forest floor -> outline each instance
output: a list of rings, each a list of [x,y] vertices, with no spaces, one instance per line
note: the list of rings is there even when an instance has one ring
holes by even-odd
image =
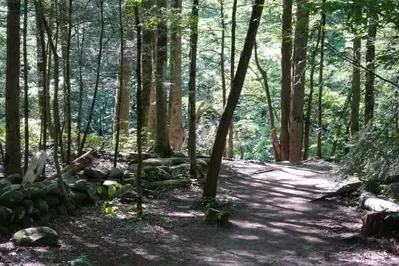
[[[233,203],[230,214],[231,226],[224,228],[203,224],[204,212],[192,208],[193,200],[201,195],[201,189],[197,187],[175,191],[147,202],[146,215],[141,221],[134,217],[134,206],[120,205],[118,212],[123,213],[118,217],[105,216],[98,205],[82,208],[78,216],[59,218],[50,226],[60,233],[61,245],[57,248],[34,248],[16,247],[8,240],[0,241],[0,265],[68,265],[71,261],[86,257],[92,264],[74,264],[78,265],[192,265],[301,265],[399,265],[398,244],[393,240],[375,240],[364,242],[352,237],[360,231],[362,213],[342,200],[334,199],[317,202],[310,202],[322,192],[334,188],[336,184],[329,173],[331,169],[327,163],[316,161],[293,166],[281,164],[259,164],[236,161],[226,161],[223,166],[218,191],[220,199]]]

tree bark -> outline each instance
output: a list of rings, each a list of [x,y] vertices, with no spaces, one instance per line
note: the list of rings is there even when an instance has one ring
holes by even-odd
[[[305,81],[306,61],[308,37],[309,13],[309,9],[305,5],[307,4],[307,0],[297,0],[297,10],[296,14],[297,20],[295,31],[293,67],[293,80],[294,78],[290,109],[289,142],[289,161],[293,163],[301,161],[302,157],[303,129],[303,116],[304,94]]]
[[[166,77],[165,73],[167,62],[167,25],[165,19],[159,19],[157,27],[157,45],[156,76],[156,106],[157,126],[156,143],[155,150],[159,155],[161,157],[170,157],[173,152],[171,149],[169,141],[169,136],[167,126],[167,116],[166,93],[164,82],[166,81]],[[167,9],[166,0],[158,0],[157,5],[158,10],[159,8],[159,15],[162,16],[167,15],[162,12]]]
[[[196,85],[196,74],[197,54],[198,32],[198,23],[199,15],[198,6],[199,0],[193,0],[193,4],[192,9],[191,18],[194,22],[191,24],[190,43],[190,62],[189,85],[188,83],[189,91],[189,136],[188,145],[190,161],[190,175],[193,179],[197,177],[197,171],[196,148]]]
[[[285,161],[289,159],[289,121],[290,109],[291,87],[291,72],[292,40],[292,0],[283,0],[282,31],[281,61],[281,109],[280,132],[281,156],[281,160]]]
[[[143,215],[142,200],[142,184],[141,180],[142,158],[142,80],[141,65],[142,51],[141,53],[142,48],[141,31],[142,27],[140,23],[139,13],[139,9],[136,3],[135,7],[134,5],[135,24],[137,35],[137,57],[136,61],[137,91],[136,97],[137,105],[137,150],[138,154],[137,159],[136,185],[138,198],[137,203],[137,211],[139,216]]]
[[[318,94],[318,120],[317,141],[316,156],[320,158],[322,158],[322,121],[323,112],[322,108],[323,90],[324,83],[323,79],[324,59],[324,50],[325,34],[326,16],[325,12],[322,13],[321,26],[321,38],[320,57],[319,78],[318,85],[319,89]],[[326,0],[323,0],[323,5],[324,5]]]
[[[83,63],[85,35],[85,25],[83,22],[82,27],[82,38],[80,43],[79,36],[79,29],[77,32],[77,38],[79,53],[79,57],[78,61],[79,67],[79,94],[78,105],[77,126],[77,146],[79,149],[81,141],[82,123],[82,115],[83,95],[84,91],[83,72]]]
[[[262,67],[259,60],[257,50],[257,43],[255,42],[254,52],[255,62],[259,72],[261,73],[261,76],[263,81],[262,85],[263,85],[265,91],[268,108],[271,132],[271,137],[270,135],[273,145],[274,157],[275,161],[280,161],[280,155],[281,157],[279,143],[274,140],[273,142],[273,133],[272,133],[275,129],[274,117],[273,113],[273,109],[268,81],[267,73]]]
[[[208,170],[206,181],[203,192],[203,197],[216,197],[218,177],[219,173],[228,130],[230,124],[242,90],[252,52],[256,37],[257,31],[259,26],[265,0],[255,0],[253,7],[248,29],[242,52],[240,58],[234,80],[234,85],[229,94],[226,107],[222,115],[216,136],[209,165],[209,172]]]
[[[310,80],[310,90],[308,98],[306,113],[305,119],[304,132],[304,149],[303,160],[306,160],[309,156],[310,135],[311,117],[312,106],[313,102],[314,84],[314,74],[316,66],[316,56],[318,52],[319,43],[320,43],[322,27],[322,23],[320,22],[318,30],[316,45],[313,52],[312,52],[310,65],[311,63]]]
[[[28,11],[28,0],[24,0],[24,10],[23,33],[23,46],[24,76],[24,143],[24,172],[28,171],[29,157],[29,104],[28,95],[29,91],[28,78],[28,66],[27,43],[27,33]]]
[[[20,131],[19,93],[20,89],[19,83],[20,63],[20,0],[8,0],[7,3],[8,7],[7,22],[6,57],[6,86],[5,91],[6,99],[5,103],[6,121],[6,147],[4,164],[5,170],[5,176],[16,173],[21,173],[21,154]]]
[[[368,71],[366,71],[365,94],[365,123],[366,125],[372,120],[374,111],[374,86],[375,78],[374,74],[375,68],[375,45],[377,30],[377,24],[378,16],[376,15],[370,14],[368,20],[368,30],[366,48],[367,49],[366,54],[366,66]]]
[[[355,36],[353,43],[353,60],[357,63],[353,65],[352,84],[352,89],[351,112],[351,124],[350,128],[351,136],[355,135],[359,129],[359,110],[361,91],[360,93],[361,80],[360,69],[358,64],[360,64],[361,56],[360,49],[361,51],[361,37]]]
[[[174,151],[179,151],[182,147],[184,135],[184,131],[182,123],[182,77],[181,54],[182,56],[181,47],[181,39],[182,41],[181,32],[182,32],[180,20],[179,18],[178,22],[175,22],[172,28],[171,35],[170,56],[171,83],[169,97],[169,113],[168,117],[169,131],[169,138],[171,146]],[[180,18],[182,10],[182,0],[173,0],[171,4],[174,13],[173,16],[177,16]]]

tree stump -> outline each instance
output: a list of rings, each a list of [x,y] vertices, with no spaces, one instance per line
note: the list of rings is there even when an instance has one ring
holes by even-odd
[[[371,211],[370,211],[365,214],[362,219],[363,223],[361,234],[364,238],[373,237],[379,237],[390,236],[395,231],[399,231],[399,213],[395,212]]]
[[[45,151],[38,151],[34,156],[28,167],[28,168],[23,178],[22,183],[24,185],[35,182],[38,177],[40,176],[43,171],[47,159],[47,155]]]
[[[205,216],[205,223],[208,224],[217,224],[217,226],[222,227],[227,226],[229,223],[229,213],[227,212],[218,210],[213,208],[209,208],[206,213]]]

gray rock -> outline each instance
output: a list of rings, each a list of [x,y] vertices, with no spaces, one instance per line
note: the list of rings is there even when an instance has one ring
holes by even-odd
[[[32,212],[29,214],[32,218],[36,220],[40,219],[41,214],[39,210],[40,209],[34,208],[33,208]]]
[[[105,178],[107,174],[100,170],[91,168],[92,167],[86,167],[84,170],[84,174],[90,179],[103,179]]]
[[[76,191],[71,191],[69,194],[69,196],[72,201],[74,205],[78,206],[88,204],[92,202],[88,194]]]
[[[47,214],[42,215],[38,221],[37,222],[38,225],[40,226],[44,226],[48,224],[49,224],[50,221],[52,216],[50,213],[45,213]]]
[[[167,172],[161,168],[160,167],[146,166],[143,169],[144,175],[143,173],[142,179],[148,181],[152,182],[153,181],[159,181],[168,180],[172,179],[172,176]]]
[[[18,203],[22,201],[24,197],[23,193],[19,191],[6,191],[8,192],[4,192],[1,196],[0,194],[0,202],[4,202],[11,203],[11,204]]]
[[[43,197],[43,200],[47,203],[49,207],[58,206],[56,205],[60,204],[60,200],[57,197],[49,195],[47,195]]]
[[[37,225],[35,221],[34,221],[32,217],[26,216],[25,216],[22,221],[21,226],[22,224],[22,228],[29,228]]]
[[[179,152],[174,152],[173,155],[173,157],[186,158],[187,158],[187,155],[183,154],[185,153]]]
[[[40,198],[45,196],[48,192],[46,186],[42,183],[44,182],[35,182],[37,183],[33,183],[28,189],[28,193],[30,196],[30,198]]]
[[[26,246],[54,246],[58,245],[58,241],[59,237],[57,233],[52,229],[48,227],[32,227],[30,228],[24,229],[17,232],[13,235],[13,240],[17,243],[15,244]]]
[[[59,204],[61,205],[57,206],[57,213],[60,215],[66,215],[68,214],[66,206],[63,204]]]
[[[7,236],[9,233],[9,229],[7,227],[1,226],[0,227],[0,236]]]
[[[72,190],[84,193],[86,193],[88,189],[88,182],[85,180],[82,179],[78,180],[74,183],[73,184],[69,184],[69,186]]]
[[[128,179],[124,179],[121,181],[122,185],[128,184],[132,184],[130,185],[135,186],[136,184],[136,178],[126,178]]]
[[[46,184],[46,186],[48,193],[49,194],[60,198],[61,196],[62,198],[62,193],[60,189],[59,190],[58,182],[53,180],[54,181],[45,181],[49,183]]]
[[[127,184],[123,186],[119,189],[114,192],[111,196],[111,198],[119,198],[125,193],[129,191],[135,192],[134,187],[132,185],[128,184]]]
[[[33,210],[34,206],[33,208],[33,204],[32,200],[28,199],[24,199],[21,204],[24,207],[27,214],[31,214]]]
[[[38,209],[39,210],[41,214],[48,212],[49,208],[49,205],[42,199],[37,199],[33,201],[33,203],[34,207]]]
[[[64,173],[62,176],[63,181],[68,185],[71,184],[75,183],[75,178],[69,173]]]
[[[6,191],[9,190],[9,189],[12,184],[6,179],[0,179],[0,194],[2,194]]]
[[[124,171],[120,169],[115,168],[113,169],[108,170],[107,174],[107,178],[111,179],[115,179],[119,180],[123,178],[124,174]]]
[[[23,206],[19,206],[13,209],[14,221],[12,222],[19,223],[20,223],[25,216],[26,212],[25,208]]]
[[[121,198],[121,202],[124,203],[136,202],[138,198],[138,194],[134,191],[127,191],[123,193],[120,198]]]
[[[12,222],[13,218],[13,214],[12,210],[6,207],[2,206],[0,206],[0,225],[8,226],[6,225],[8,225]]]
[[[7,177],[7,180],[12,184],[21,184],[22,182],[22,175],[17,173],[18,174],[12,174]]]

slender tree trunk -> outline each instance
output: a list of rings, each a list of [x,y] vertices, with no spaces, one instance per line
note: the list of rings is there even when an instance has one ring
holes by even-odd
[[[114,159],[113,164],[116,169],[119,149],[119,144],[121,124],[121,119],[122,99],[122,95],[124,90],[125,65],[124,52],[124,33],[123,20],[122,5],[123,0],[119,0],[119,16],[120,38],[120,46],[119,79],[119,93],[117,93],[117,96],[115,108],[115,123],[116,127],[114,155]],[[129,71],[131,69],[126,69]],[[128,95],[123,95],[125,97]]]
[[[5,105],[6,119],[6,148],[4,164],[6,176],[16,173],[21,173],[21,154],[20,131],[19,100],[19,93],[20,89],[19,84],[20,62],[20,0],[8,0],[7,28],[6,51],[6,87],[5,91],[6,97]]]
[[[24,147],[25,145],[24,154],[24,172],[26,172],[28,168],[29,160],[29,104],[28,95],[29,91],[28,80],[28,67],[27,44],[27,33],[28,11],[28,0],[24,0],[24,10],[23,33],[23,50],[24,72],[24,126]]]
[[[225,29],[224,10],[224,4],[223,0],[221,0],[220,2],[220,6],[221,26],[221,43],[220,60],[220,64],[221,70],[220,68],[221,73],[222,89],[222,93],[223,107],[225,107],[226,103],[226,91],[227,93],[226,87],[225,68],[225,62],[224,64],[225,58],[224,50],[225,44]]]
[[[175,23],[172,29],[171,36],[170,55],[171,53],[170,61],[171,79],[172,77],[169,96],[169,113],[168,117],[169,131],[169,137],[171,144],[172,149],[175,151],[179,151],[182,147],[184,135],[184,131],[182,123],[182,85],[181,48],[181,33],[182,31],[180,23]],[[181,16],[182,6],[182,0],[173,0],[171,4],[174,12],[174,16]]]
[[[47,137],[54,138],[55,130],[54,125],[52,122],[51,113],[50,100],[51,102],[50,91],[51,86],[50,82],[51,78],[52,60],[52,54],[51,50],[50,45],[48,45],[47,54],[48,61],[47,64],[47,69],[45,79],[46,92],[45,93],[45,122],[48,126],[47,126],[49,135],[46,134]]]
[[[304,151],[303,160],[306,160],[309,156],[310,135],[311,117],[312,105],[313,101],[314,85],[314,74],[316,66],[316,56],[318,52],[319,43],[320,43],[322,27],[322,23],[320,21],[320,25],[318,31],[316,45],[312,54],[310,65],[311,63],[310,80],[310,89],[307,106],[306,112],[304,134]]]
[[[72,118],[71,95],[71,75],[70,56],[71,44],[72,26],[73,28],[72,21],[72,17],[73,9],[72,4],[73,0],[69,0],[68,11],[68,27],[66,51],[66,93],[67,91],[66,100],[66,113],[67,141],[66,162],[68,165],[71,161],[72,134]]]
[[[79,149],[78,156],[82,155],[82,153],[87,135],[90,128],[91,120],[92,122],[93,112],[94,108],[97,94],[99,85],[101,68],[102,53],[103,47],[104,23],[104,0],[99,0],[100,6],[100,20],[101,25],[99,43],[99,51],[97,59],[97,69],[95,85],[94,91],[93,98],[88,116],[87,124],[85,129],[81,143]]]
[[[304,95],[305,81],[306,61],[308,37],[309,13],[309,9],[303,5],[307,4],[307,0],[297,0],[297,10],[296,14],[297,20],[295,31],[294,50],[293,64],[294,68],[293,77],[294,80],[291,98],[289,132],[289,161],[293,163],[301,161],[302,157],[303,129],[303,115]]]
[[[56,130],[54,136],[54,161],[58,178],[58,185],[63,195],[64,203],[67,207],[68,213],[72,214],[74,210],[68,196],[61,174],[61,170],[58,157],[59,137],[59,131],[56,129],[60,128],[59,113],[58,99],[59,81],[59,57],[57,53],[57,46],[53,43],[51,31],[44,16],[43,11],[43,7],[42,0],[35,0],[35,4],[36,10],[39,10],[40,14],[41,22],[45,29],[48,37],[48,41],[53,52],[54,62],[54,89],[53,108],[54,122]]]
[[[166,93],[164,86],[165,78],[166,77],[165,73],[167,62],[167,25],[165,20],[161,19],[158,23],[157,30],[157,49],[156,72],[156,99],[157,127],[156,142],[155,151],[162,157],[170,157],[173,153],[170,146],[169,140],[169,136],[167,126],[167,116]],[[159,15],[166,15],[162,12],[167,9],[166,0],[158,0],[157,5],[158,10],[159,8]]]
[[[263,81],[262,85],[263,85],[266,95],[270,124],[271,131],[275,130],[275,126],[273,109],[268,81],[267,73],[262,67],[259,60],[257,50],[257,43],[255,42],[254,52],[255,62],[259,72],[261,73],[261,76]],[[280,161],[279,147],[276,147],[276,145],[273,145],[274,157],[275,161]],[[272,135],[271,137],[272,141],[273,141]]]
[[[236,16],[237,4],[237,0],[233,0],[232,16],[231,37],[231,44],[230,65],[230,89],[233,88],[234,84],[233,83],[234,79],[235,65],[235,53],[236,31]],[[230,125],[228,135],[227,156],[229,158],[233,158],[234,156],[234,128],[233,119]]]
[[[206,180],[203,192],[203,197],[215,197],[217,192],[217,185],[220,168],[228,130],[230,124],[242,90],[252,52],[256,37],[257,31],[259,26],[265,0],[255,0],[253,7],[248,29],[243,48],[237,68],[233,83],[234,85],[229,94],[226,107],[222,115],[213,147]]]
[[[323,112],[322,108],[323,90],[324,82],[323,78],[324,62],[324,53],[325,31],[326,19],[326,15],[323,11],[321,25],[321,38],[320,57],[319,78],[318,85],[319,89],[318,94],[318,124],[317,139],[317,143],[316,156],[320,158],[322,158],[322,119]],[[325,4],[325,0],[323,0],[323,4]]]
[[[368,71],[366,71],[365,94],[365,123],[366,125],[372,120],[374,112],[374,84],[375,78],[374,74],[375,68],[375,45],[377,30],[377,24],[378,16],[370,14],[368,20],[368,33],[366,46],[367,50],[366,53],[366,66]]]
[[[281,156],[281,160],[285,161],[289,159],[289,121],[290,109],[291,87],[291,67],[292,45],[292,0],[283,0],[282,31],[281,62],[281,108],[280,131]]]
[[[82,36],[81,43],[80,45],[79,34],[79,29],[77,32],[77,38],[79,53],[79,58],[78,62],[79,66],[79,93],[78,106],[77,127],[77,146],[79,149],[81,141],[82,123],[82,115],[83,95],[84,91],[83,72],[83,60],[84,52],[85,30],[85,25],[83,22],[82,27]]]
[[[361,82],[360,69],[357,64],[360,64],[361,56],[360,49],[361,51],[361,37],[356,36],[353,41],[353,52],[354,54],[353,59],[356,64],[353,65],[352,84],[352,90],[351,113],[351,123],[350,132],[352,136],[358,132],[359,128],[359,116],[360,94],[360,88]]]
[[[150,119],[149,112],[150,114],[150,104],[155,101],[155,97],[151,102],[151,93],[153,86],[153,65],[155,61],[154,56],[155,44],[154,31],[150,28],[143,28],[143,39],[142,64],[142,91],[142,117],[143,139],[143,146],[148,146],[147,139],[151,133],[150,132],[150,127],[149,123]],[[142,2],[142,9],[148,12],[152,9],[153,1],[148,0]],[[149,20],[151,14],[146,15],[146,20]]]
[[[138,154],[137,163],[136,184],[138,197],[137,204],[137,211],[139,216],[143,215],[142,200],[141,173],[142,165],[142,86],[141,59],[142,55],[141,51],[142,47],[141,32],[142,27],[141,26],[139,16],[139,9],[136,3],[134,7],[135,23],[137,35],[137,58],[136,62],[137,90],[136,98],[137,104],[137,146]]]
[[[189,91],[189,138],[188,145],[190,161],[190,175],[193,179],[197,177],[197,172],[196,149],[196,78],[197,50],[198,36],[199,2],[198,0],[193,0],[193,3],[191,17],[192,21],[191,25],[190,42],[190,64],[189,85],[188,83]]]
[[[155,146],[154,145],[156,138],[157,133],[156,132],[157,124],[156,99],[156,86],[155,82],[152,82],[150,88],[150,104],[148,112],[148,118],[147,122],[148,128],[148,133],[149,147],[153,150]]]

